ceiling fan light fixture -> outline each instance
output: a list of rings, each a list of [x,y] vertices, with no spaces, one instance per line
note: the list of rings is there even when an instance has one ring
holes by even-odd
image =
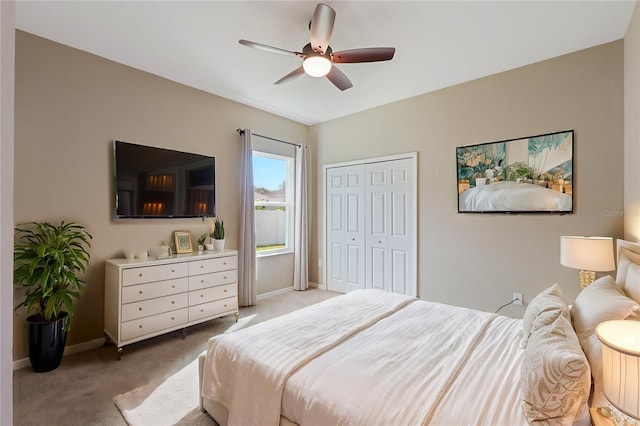
[[[326,76],[329,72],[332,65],[330,60],[324,56],[320,55],[314,56],[308,56],[303,62],[303,67],[306,73],[313,77],[321,77]]]

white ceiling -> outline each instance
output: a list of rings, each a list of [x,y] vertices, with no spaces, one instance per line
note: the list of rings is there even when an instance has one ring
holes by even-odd
[[[318,1],[17,1],[16,28],[215,94],[310,125],[586,48],[623,38],[635,5],[632,1],[326,1],[337,13],[331,44],[334,51],[363,47],[396,47],[393,61],[362,64],[342,64],[338,67],[352,80],[354,87],[342,93],[325,78],[317,79],[306,75],[282,85],[272,84],[300,65],[301,59],[248,48],[239,44],[238,39],[246,39],[292,51],[300,51],[309,40],[308,24]]]

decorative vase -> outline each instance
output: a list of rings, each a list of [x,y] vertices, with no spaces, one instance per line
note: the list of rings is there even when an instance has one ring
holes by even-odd
[[[199,245],[197,246],[198,254],[202,254],[204,250],[204,246],[203,245]]]
[[[206,243],[205,246],[207,251],[213,251],[214,249],[214,244],[212,243]]]
[[[486,184],[487,177],[483,177],[481,178],[475,178],[476,186],[482,186]]]
[[[68,319],[68,313],[62,312],[57,320],[47,321],[43,319],[39,314],[33,315],[26,318],[29,347],[29,358],[33,371],[38,373],[51,371],[55,369],[60,365],[64,352],[67,335],[67,331],[63,329]]]
[[[224,239],[214,239],[213,242],[213,246],[215,251],[221,251],[224,249],[224,245],[225,241]]]

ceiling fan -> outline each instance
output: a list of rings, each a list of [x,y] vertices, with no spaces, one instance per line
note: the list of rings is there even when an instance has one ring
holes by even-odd
[[[316,77],[326,76],[336,87],[343,91],[352,87],[353,85],[347,76],[333,64],[340,63],[356,63],[385,61],[393,59],[395,48],[387,47],[361,48],[334,52],[329,45],[336,14],[335,10],[323,3],[319,3],[316,7],[309,26],[310,30],[310,42],[303,47],[302,52],[290,51],[242,39],[238,42],[246,46],[273,53],[298,56],[303,59],[302,65],[273,84],[278,84],[295,79],[304,73]]]

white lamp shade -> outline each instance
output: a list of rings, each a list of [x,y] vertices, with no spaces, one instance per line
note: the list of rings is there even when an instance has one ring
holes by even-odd
[[[306,58],[303,62],[303,67],[306,73],[311,76],[316,77],[322,77],[329,73],[332,65],[330,60],[324,56],[318,55],[316,56],[310,56]]]
[[[606,397],[612,405],[622,412],[632,417],[640,420],[640,322],[628,320],[609,321],[599,324],[596,328],[596,334],[602,343],[603,386],[603,390]]]
[[[615,269],[613,249],[613,239],[610,237],[592,237],[570,236],[561,236],[561,264],[569,268],[592,271],[611,271]]]

